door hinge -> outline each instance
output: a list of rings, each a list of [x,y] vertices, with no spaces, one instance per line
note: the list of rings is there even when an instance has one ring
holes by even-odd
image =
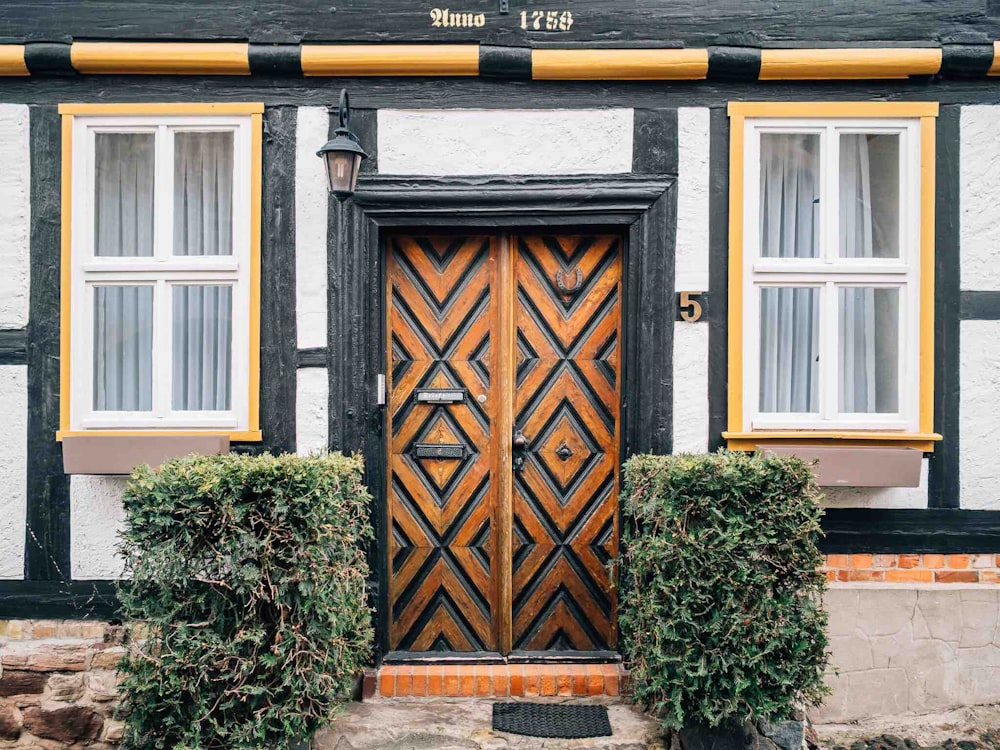
[[[377,396],[377,405],[382,406],[386,405],[386,380],[384,374],[378,374],[376,382]]]

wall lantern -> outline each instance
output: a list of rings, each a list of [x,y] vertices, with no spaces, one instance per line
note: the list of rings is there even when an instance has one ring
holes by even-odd
[[[349,99],[346,89],[342,89],[338,109],[339,126],[334,130],[334,137],[318,150],[317,155],[324,159],[327,171],[329,189],[338,200],[342,202],[353,195],[355,191],[361,162],[368,156],[360,146],[358,138],[349,129],[350,116]]]

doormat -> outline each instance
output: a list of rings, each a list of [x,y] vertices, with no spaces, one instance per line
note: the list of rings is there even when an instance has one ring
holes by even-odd
[[[606,706],[600,705],[567,705],[515,702],[493,703],[492,726],[493,730],[534,737],[573,739],[612,736],[612,731]]]

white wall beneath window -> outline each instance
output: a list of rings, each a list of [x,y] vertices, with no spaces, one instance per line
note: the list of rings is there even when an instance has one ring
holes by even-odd
[[[633,132],[633,111],[628,109],[568,110],[389,110],[378,110],[378,170],[382,174],[455,176],[536,174],[550,175],[630,173],[632,168]]]
[[[297,371],[296,415],[296,445],[299,456],[327,450],[329,437],[328,403],[329,391],[328,372],[326,368],[302,368]]]
[[[328,209],[329,197],[323,160],[316,156],[316,150],[328,140],[329,114],[325,107],[299,107],[297,113],[295,192],[295,226],[297,345],[301,348],[326,347],[327,319],[327,257]]]
[[[117,555],[118,533],[124,524],[124,512],[122,506],[122,494],[128,477],[112,476],[72,475],[70,488],[71,546],[71,575],[73,579],[89,579],[108,580],[120,578],[123,571],[123,560]]]
[[[23,579],[26,510],[27,444],[27,367],[23,365],[0,366],[0,425],[3,425],[4,438],[0,447],[0,540],[0,579]]]
[[[912,508],[926,508],[928,504],[928,477],[929,461],[925,458],[922,462],[919,487],[888,487],[884,488],[866,487],[821,487],[825,497],[822,506],[829,508],[847,508],[852,507],[889,509]]]
[[[28,322],[30,210],[30,162],[29,109],[23,105],[0,104],[0,207],[0,328],[23,328]]]
[[[997,207],[1000,202],[1000,106],[990,105],[962,106],[960,118],[960,206],[961,288],[971,290],[1000,290],[1000,245],[997,241]]]
[[[707,322],[675,322],[674,326],[673,359],[673,453],[703,453],[707,451],[709,435],[708,366],[708,345],[709,331]]]
[[[962,508],[1000,510],[1000,455],[997,450],[1000,443],[1000,423],[996,420],[1000,408],[1000,321],[970,320],[961,322],[960,337],[960,409],[959,442],[960,500]]]
[[[678,108],[678,145],[679,153],[675,288],[679,291],[707,291],[709,276],[709,157],[710,137],[708,108],[683,108]]]

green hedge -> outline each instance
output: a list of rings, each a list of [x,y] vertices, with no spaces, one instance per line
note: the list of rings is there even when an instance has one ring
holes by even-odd
[[[373,633],[365,583],[369,573],[363,551],[373,535],[368,519],[370,499],[362,482],[363,460],[335,454],[313,457],[228,455],[176,459],[155,470],[143,466],[135,471],[124,494],[126,526],[121,547],[131,579],[119,589],[126,618],[148,625],[149,639],[132,645],[122,663],[126,748],[278,748],[309,736],[332,715],[370,657]]]
[[[823,560],[816,543],[820,533],[819,493],[809,466],[797,458],[721,452],[712,455],[638,456],[626,463],[624,475],[620,625],[637,701],[660,716],[667,727],[711,726],[754,719],[785,720],[802,704],[816,704],[825,693],[821,677],[826,663],[825,613],[819,604],[826,580],[818,570]]]

